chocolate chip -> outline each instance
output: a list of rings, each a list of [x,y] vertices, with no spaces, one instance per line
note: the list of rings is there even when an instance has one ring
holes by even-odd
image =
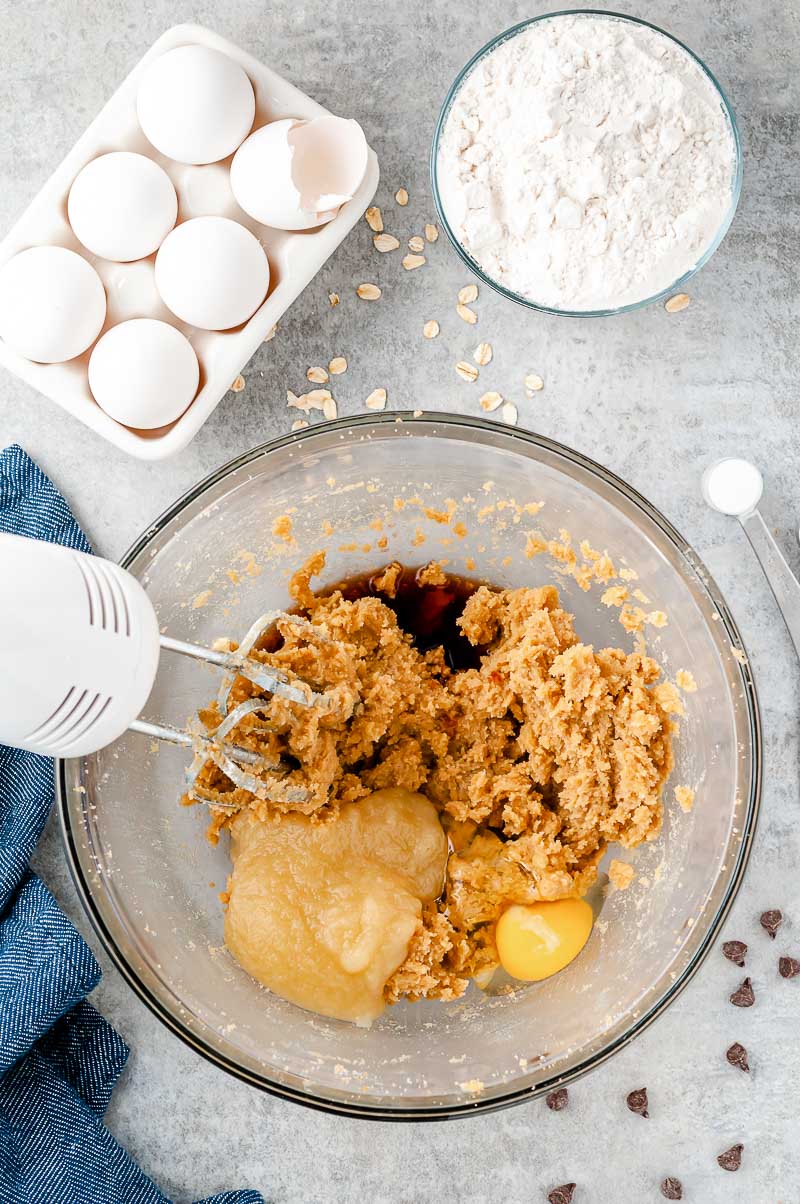
[[[737,989],[730,996],[730,1001],[734,1006],[741,1007],[749,1007],[753,1005],[755,1001],[755,996],[752,985],[751,979],[747,976]]]
[[[743,1145],[738,1143],[719,1155],[717,1158],[718,1165],[723,1169],[733,1172],[738,1171],[741,1165]]]
[[[681,1182],[677,1178],[671,1177],[667,1177],[661,1184],[661,1195],[668,1200],[682,1200],[683,1196],[683,1191]]]
[[[723,955],[729,960],[741,968],[745,966],[745,959],[748,947],[744,942],[736,940],[724,942],[722,949]]]
[[[749,1067],[747,1051],[744,1046],[737,1042],[729,1047],[726,1052],[726,1058],[729,1064],[740,1069],[745,1072],[749,1072]]]
[[[779,972],[782,978],[789,979],[795,977],[800,973],[800,960],[787,956],[779,958]]]
[[[576,1183],[568,1183],[555,1188],[549,1193],[547,1197],[549,1204],[571,1204],[576,1187]]]
[[[764,912],[760,917],[760,921],[761,925],[772,939],[775,939],[776,933],[782,922],[783,918],[781,911],[776,909],[772,909]]]
[[[548,1108],[555,1112],[559,1112],[565,1109],[568,1105],[569,1097],[567,1088],[563,1087],[550,1092],[546,1097],[546,1103]]]
[[[637,1089],[629,1093],[626,1099],[627,1106],[630,1111],[645,1118],[649,1118],[647,1091],[645,1087],[641,1089]]]

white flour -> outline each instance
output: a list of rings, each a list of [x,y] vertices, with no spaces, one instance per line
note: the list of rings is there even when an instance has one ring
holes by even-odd
[[[488,276],[530,300],[554,308],[580,311],[613,308],[647,298],[669,287],[700,258],[716,234],[731,204],[735,149],[731,128],[714,88],[699,66],[678,45],[651,29],[614,18],[570,15],[536,23],[483,58],[462,84],[447,119],[439,150],[438,176],[443,208],[455,235]]]

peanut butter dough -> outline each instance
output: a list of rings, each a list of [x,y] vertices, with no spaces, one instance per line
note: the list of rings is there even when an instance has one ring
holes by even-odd
[[[581,644],[553,586],[495,591],[482,586],[467,601],[459,624],[470,642],[483,650],[479,669],[450,670],[439,647],[421,654],[398,626],[394,612],[376,596],[349,601],[338,592],[316,596],[310,585],[325,563],[318,553],[292,579],[291,594],[310,627],[279,619],[277,638],[252,655],[330,695],[329,708],[304,708],[274,697],[265,715],[245,717],[236,730],[236,743],[288,761],[292,769],[264,799],[236,787],[210,762],[198,784],[229,809],[212,808],[211,840],[230,824],[235,858],[228,923],[229,946],[246,967],[254,963],[236,929],[252,900],[236,887],[244,832],[258,851],[288,839],[318,845],[321,824],[334,830],[371,793],[390,787],[423,794],[435,807],[451,848],[444,887],[437,898],[417,890],[402,954],[393,967],[382,961],[384,1000],[459,997],[472,977],[483,977],[498,963],[493,928],[507,905],[583,895],[596,879],[597,865],[611,842],[629,849],[658,835],[662,819],[661,791],[672,766],[672,714],[681,712],[677,690],[657,686],[660,667],[645,654]],[[257,686],[239,677],[230,700],[232,705],[258,694]],[[287,787],[305,786],[309,797],[300,804],[284,800]],[[209,732],[219,725],[220,714],[213,705],[200,714]],[[275,990],[301,1002],[301,992],[276,979]],[[257,941],[269,941],[268,931],[253,918],[250,931]],[[397,579],[390,566],[381,576],[388,597]],[[313,876],[305,879],[303,889],[314,892]]]

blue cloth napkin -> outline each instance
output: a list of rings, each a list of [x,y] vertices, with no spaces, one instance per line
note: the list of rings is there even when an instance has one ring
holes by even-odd
[[[4,1204],[171,1204],[113,1137],[101,1121],[130,1051],[120,1036],[84,998],[100,982],[101,970],[93,954],[41,881],[28,870],[28,862],[44,826],[54,797],[53,766],[50,759],[0,745],[0,1201]],[[11,446],[0,454],[0,530],[91,551],[90,546],[55,487],[19,446]],[[259,1192],[246,1190],[216,1194],[200,1204],[265,1204]]]

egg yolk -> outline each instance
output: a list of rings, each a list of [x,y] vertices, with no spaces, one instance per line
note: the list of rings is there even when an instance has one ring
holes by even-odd
[[[496,930],[496,941],[500,962],[508,974],[523,981],[540,981],[562,970],[580,953],[589,938],[593,922],[593,913],[589,904],[579,899],[565,899],[552,902],[539,902],[528,905],[512,905],[500,917]]]

